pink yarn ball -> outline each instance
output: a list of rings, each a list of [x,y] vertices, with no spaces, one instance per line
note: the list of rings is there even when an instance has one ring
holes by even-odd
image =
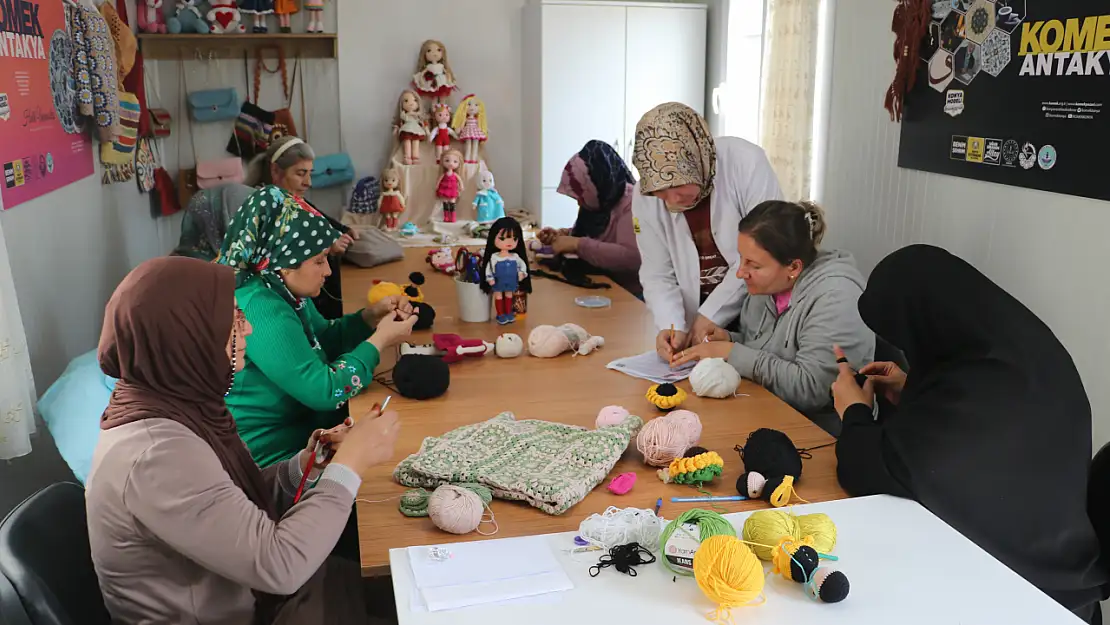
[[[434,525],[440,529],[455,534],[466,534],[477,529],[481,521],[484,506],[479,496],[470,490],[449,484],[443,484],[436,488],[428,500],[428,514]]]
[[[630,414],[628,410],[621,406],[612,405],[602,408],[598,415],[595,424],[596,428],[620,425],[624,420]]]
[[[701,421],[696,414],[687,410],[677,410],[648,422],[641,430],[636,439],[637,448],[643,455],[646,463],[652,466],[660,467],[667,466],[674,459],[682,456],[686,450],[693,446],[699,441],[702,429]]]
[[[569,340],[565,334],[555,326],[541,325],[533,329],[528,338],[529,353],[535,357],[546,358],[553,358],[570,349],[571,345]]]

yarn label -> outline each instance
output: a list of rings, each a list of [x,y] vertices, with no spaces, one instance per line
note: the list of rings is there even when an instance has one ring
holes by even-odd
[[[673,568],[682,569],[693,572],[693,559],[695,554],[700,546],[700,529],[698,525],[686,523],[679,526],[668,539],[664,547],[664,556]]]

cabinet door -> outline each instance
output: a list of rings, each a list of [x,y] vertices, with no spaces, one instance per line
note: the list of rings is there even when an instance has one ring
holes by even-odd
[[[558,186],[565,163],[589,140],[594,139],[615,143],[619,151],[624,142],[624,122],[625,8],[620,6],[584,5],[549,5],[542,8],[542,187],[549,188]]]
[[[636,124],[644,114],[659,104],[674,101],[686,104],[704,116],[706,68],[706,40],[707,16],[705,8],[692,8],[644,7],[639,6],[627,8],[626,91],[625,145],[619,151],[630,162]]]

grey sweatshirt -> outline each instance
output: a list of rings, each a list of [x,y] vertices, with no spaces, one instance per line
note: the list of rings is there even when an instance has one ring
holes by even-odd
[[[856,304],[866,284],[850,253],[839,251],[823,251],[799,276],[788,308],[779,317],[772,295],[746,295],[739,317],[739,332],[729,334],[734,343],[727,360],[741,375],[762,385],[796,409],[811,417],[831,404],[830,387],[839,372],[832,348],[834,344],[841,346],[853,367],[857,368],[873,360],[876,339],[860,318]]]

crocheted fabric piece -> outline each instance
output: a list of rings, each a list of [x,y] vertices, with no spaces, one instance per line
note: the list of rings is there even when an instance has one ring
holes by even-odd
[[[505,412],[487,421],[462,427],[438,437],[425,438],[419,451],[402,461],[394,470],[393,477],[400,484],[411,487],[433,488],[444,483],[474,482],[487,486],[496,498],[524,501],[550,514],[559,515],[578,503],[607,476],[643,423],[638,416],[629,415],[621,424],[596,430],[537,420],[516,420],[512,413]]]

